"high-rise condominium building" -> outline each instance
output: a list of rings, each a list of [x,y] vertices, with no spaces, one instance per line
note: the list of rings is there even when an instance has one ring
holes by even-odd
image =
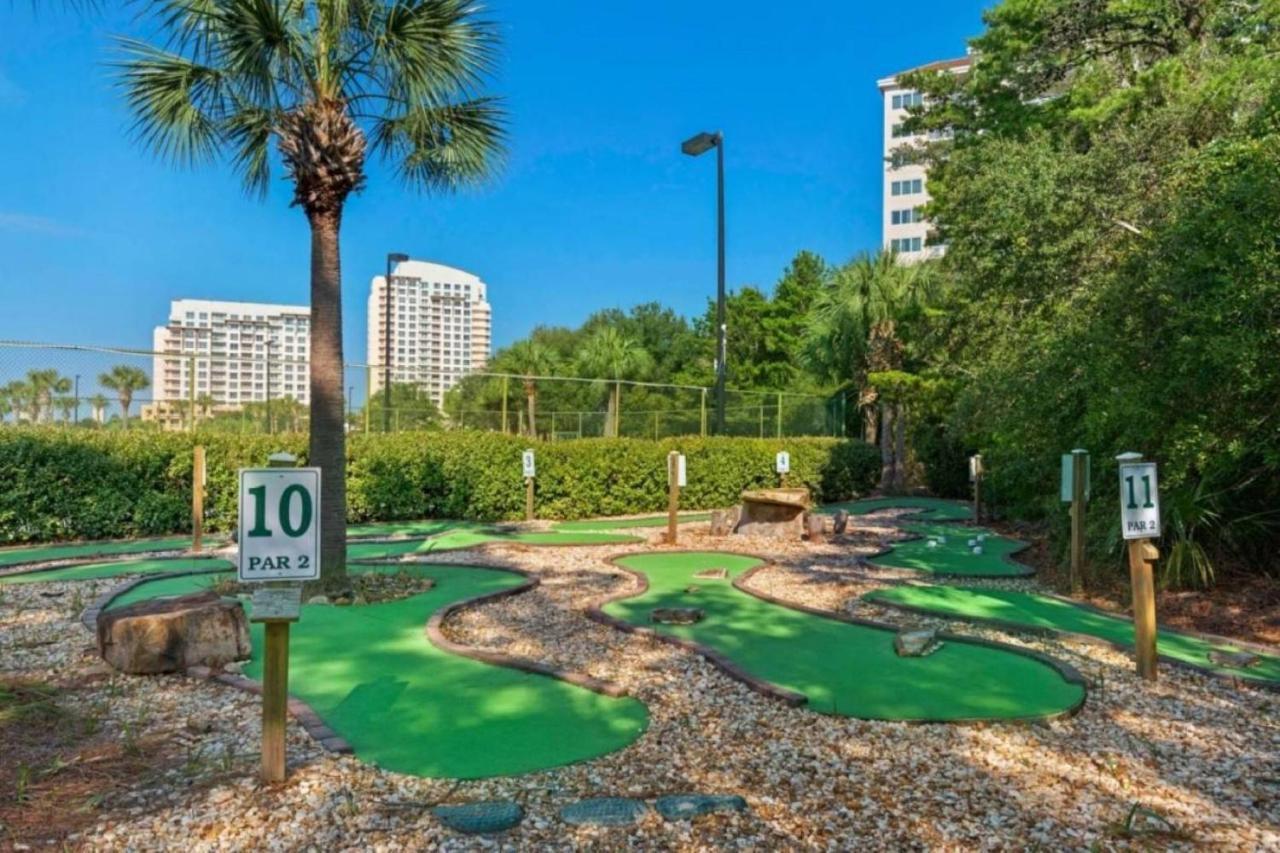
[[[967,57],[931,63],[878,80],[878,86],[883,98],[883,249],[896,251],[904,263],[942,255],[945,247],[928,243],[929,226],[921,214],[921,208],[929,199],[925,166],[911,161],[905,154],[905,147],[923,140],[922,136],[909,134],[902,130],[908,108],[923,103],[922,93],[900,86],[897,79],[910,71],[935,70],[964,74],[971,66],[971,59]]]
[[[368,307],[368,362],[371,366],[372,394],[383,388],[386,345],[387,311],[389,306],[391,319],[391,382],[416,385],[439,405],[450,388],[469,371],[483,369],[490,355],[491,309],[486,297],[486,284],[475,274],[434,262],[411,260],[394,265],[390,293],[384,275],[372,278]]]
[[[232,411],[250,402],[289,397],[305,405],[309,400],[309,357],[310,313],[308,307],[268,304],[181,299],[172,301],[168,324],[154,329],[153,386],[154,403],[149,416],[163,420],[181,417],[173,403],[197,400],[215,411]]]

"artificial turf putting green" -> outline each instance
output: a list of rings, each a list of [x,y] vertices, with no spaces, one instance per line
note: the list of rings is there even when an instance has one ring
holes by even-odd
[[[87,580],[129,575],[195,571],[209,571],[232,568],[233,564],[225,560],[216,558],[177,558],[173,559],[148,559],[86,564],[0,576],[0,586],[6,585]]]
[[[1110,615],[1049,596],[1001,590],[945,586],[901,586],[871,592],[864,596],[864,601],[925,611],[940,616],[965,620],[998,622],[1017,627],[1087,635],[1129,648],[1134,647],[1133,621],[1120,616]],[[1158,632],[1158,652],[1161,657],[1247,680],[1280,684],[1280,656],[1262,655],[1256,665],[1243,669],[1216,664],[1209,659],[1210,650],[1236,652],[1244,650],[1233,645],[1160,628]]]
[[[62,560],[81,559],[157,551],[185,551],[191,547],[192,538],[188,535],[157,538],[124,540],[110,540],[53,545],[13,547],[0,549],[0,567],[11,566],[26,563],[41,563]]]
[[[637,699],[608,697],[552,678],[487,664],[445,652],[430,644],[423,629],[432,613],[452,603],[519,584],[525,579],[502,570],[455,566],[395,566],[365,571],[408,571],[434,579],[431,591],[395,602],[361,606],[304,605],[302,617],[290,630],[289,692],[309,704],[327,725],[349,742],[360,759],[393,771],[428,777],[468,779],[531,772],[593,758],[629,745],[647,728],[648,710]],[[207,575],[159,580],[136,587],[112,603],[113,607],[147,598],[192,592],[212,585],[216,576]],[[245,671],[249,678],[261,679],[262,629],[256,622],[252,627],[254,654]]]
[[[483,523],[454,520],[422,519],[390,522],[372,522],[347,526],[348,539],[361,538],[404,536],[429,537],[453,531],[480,529],[490,526]]]
[[[633,536],[585,531],[579,532],[534,532],[506,531],[492,527],[482,527],[477,529],[452,531],[430,539],[369,543],[350,542],[347,547],[347,559],[353,561],[385,559],[410,554],[423,554],[468,548],[493,542],[507,542],[534,545],[588,545],[633,543],[641,540]]]
[[[910,569],[941,576],[966,577],[1023,577],[1034,574],[1034,570],[1006,558],[1024,547],[1021,542],[999,536],[982,528],[929,523],[905,524],[904,530],[925,538],[891,543],[891,550],[870,560],[875,565],[893,568]],[[968,542],[981,534],[985,536],[982,555],[974,554]],[[930,538],[938,544],[929,548]]]
[[[972,510],[969,504],[958,501],[924,497],[901,496],[864,499],[823,505],[817,510],[825,514],[831,514],[838,510],[843,509],[853,515],[860,515],[891,508],[913,508],[921,511],[917,514],[931,521],[972,521]]]
[[[647,576],[650,589],[638,596],[609,603],[604,609],[612,617],[712,648],[758,678],[805,695],[813,710],[866,719],[921,721],[1007,720],[1045,717],[1071,711],[1085,699],[1084,688],[1047,664],[1025,655],[974,643],[946,640],[940,649],[927,657],[903,658],[894,653],[895,631],[845,623],[767,602],[734,588],[730,581],[761,562],[753,557],[711,552],[687,553],[676,552],[620,557],[617,564]],[[706,611],[702,621],[686,626],[650,623],[650,613],[656,607],[697,607]],[[695,571],[724,567],[730,576],[724,580],[695,579]]]
[[[667,525],[669,519],[666,515],[637,518],[613,519],[607,518],[589,519],[556,523],[553,529],[557,531],[608,531],[618,529],[661,527]],[[707,521],[711,518],[710,513],[682,513],[677,516],[678,524]]]

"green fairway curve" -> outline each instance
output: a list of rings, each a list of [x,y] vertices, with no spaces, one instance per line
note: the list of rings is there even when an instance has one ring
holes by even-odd
[[[1034,570],[1010,559],[1011,555],[1025,548],[1024,543],[997,535],[985,529],[976,527],[926,523],[913,523],[904,526],[903,530],[923,538],[890,543],[890,550],[869,560],[875,565],[891,568],[909,569],[940,576],[965,577],[1024,577],[1034,574]],[[974,554],[968,543],[979,535],[984,535],[982,554]],[[930,548],[929,541],[934,540],[934,546]]]
[[[947,618],[992,623],[1016,629],[1046,630],[1057,633],[1097,639],[1127,649],[1133,649],[1134,636],[1132,620],[1051,596],[992,589],[943,586],[900,586],[868,593],[862,600]],[[1246,668],[1224,666],[1209,660],[1210,651],[1237,652],[1247,650],[1231,643],[1160,628],[1158,634],[1158,652],[1161,658],[1222,675],[1280,686],[1280,656],[1264,654],[1256,665]]]
[[[166,537],[125,540],[109,540],[48,545],[15,547],[0,549],[0,567],[14,566],[27,563],[41,563],[68,560],[78,560],[137,553],[190,550],[192,539],[190,535]],[[221,543],[207,543],[207,547],[219,547]]]
[[[662,527],[667,525],[669,518],[665,515],[636,518],[622,518],[614,519],[606,518],[588,519],[555,523],[554,531],[607,531],[619,529],[650,528]],[[706,521],[710,521],[711,513],[682,513],[677,515],[677,520],[680,524]]]
[[[579,532],[548,532],[508,531],[489,526],[476,529],[452,531],[430,539],[367,543],[349,542],[347,548],[348,561],[378,560],[413,554],[422,554],[470,548],[494,542],[517,543],[539,546],[557,546],[623,544],[644,541],[633,536],[585,531]]]
[[[905,496],[864,499],[823,505],[817,511],[826,514],[832,514],[836,511],[842,509],[854,515],[861,515],[886,509],[905,508],[919,510],[914,514],[932,521],[972,521],[972,508],[968,503],[952,500],[925,497]]]
[[[629,745],[647,728],[648,710],[636,699],[608,697],[554,678],[489,664],[445,652],[430,643],[423,629],[432,613],[451,604],[522,584],[522,576],[496,569],[417,565],[370,568],[361,571],[407,571],[433,579],[437,585],[427,592],[394,602],[360,606],[304,605],[302,618],[290,631],[290,694],[304,701],[366,761],[392,771],[434,778],[470,779],[531,772],[594,758]],[[111,603],[112,607],[147,598],[197,591],[211,585],[218,576],[208,575],[156,580],[134,588]],[[246,676],[261,680],[262,625],[253,624],[253,657],[245,669]]]
[[[226,560],[215,558],[174,558],[170,559],[147,559],[85,564],[0,576],[0,586],[9,585],[97,579],[129,575],[152,574],[175,572],[208,571],[233,568],[233,564]]]
[[[347,526],[347,539],[402,536],[417,537],[430,537],[453,531],[483,529],[490,526],[483,523],[454,520],[421,519],[415,520],[384,522],[371,522]]]
[[[1072,712],[1085,700],[1085,690],[1075,674],[1011,649],[947,638],[940,649],[927,657],[903,658],[894,653],[894,629],[836,620],[767,601],[736,588],[731,582],[763,562],[755,557],[711,552],[675,552],[619,557],[613,562],[646,577],[650,588],[637,596],[610,602],[603,609],[607,616],[709,649],[732,662],[754,678],[804,695],[813,710],[866,719],[913,721],[955,721],[1037,719]],[[702,621],[686,626],[650,623],[651,610],[658,607],[697,607],[706,611]],[[728,580],[697,579],[694,573],[711,568],[727,568]]]

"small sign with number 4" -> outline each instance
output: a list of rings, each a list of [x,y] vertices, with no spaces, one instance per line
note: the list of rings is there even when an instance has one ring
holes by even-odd
[[[315,468],[240,469],[238,541],[239,551],[238,579],[243,582],[317,580],[319,576],[320,469]]]
[[[782,474],[790,473],[790,461],[789,452],[785,451],[781,451],[776,454],[775,466],[777,473]]]
[[[1157,538],[1161,536],[1156,466],[1153,462],[1123,463],[1119,464],[1120,482],[1120,496],[1123,538],[1127,540]]]

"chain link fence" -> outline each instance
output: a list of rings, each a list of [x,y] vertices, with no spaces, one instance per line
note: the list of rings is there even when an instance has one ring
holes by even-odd
[[[309,390],[308,363],[303,353],[274,352],[270,345],[226,353],[171,351],[0,341],[0,424],[56,424],[80,428],[194,430],[260,433],[307,431]],[[476,429],[527,435],[545,440],[609,436],[656,438],[715,433],[715,392],[709,387],[581,377],[530,377],[491,372],[437,372],[394,365],[348,364],[343,368],[348,430],[353,433],[434,429]],[[727,391],[724,434],[752,437],[843,435],[844,397],[777,391]]]

